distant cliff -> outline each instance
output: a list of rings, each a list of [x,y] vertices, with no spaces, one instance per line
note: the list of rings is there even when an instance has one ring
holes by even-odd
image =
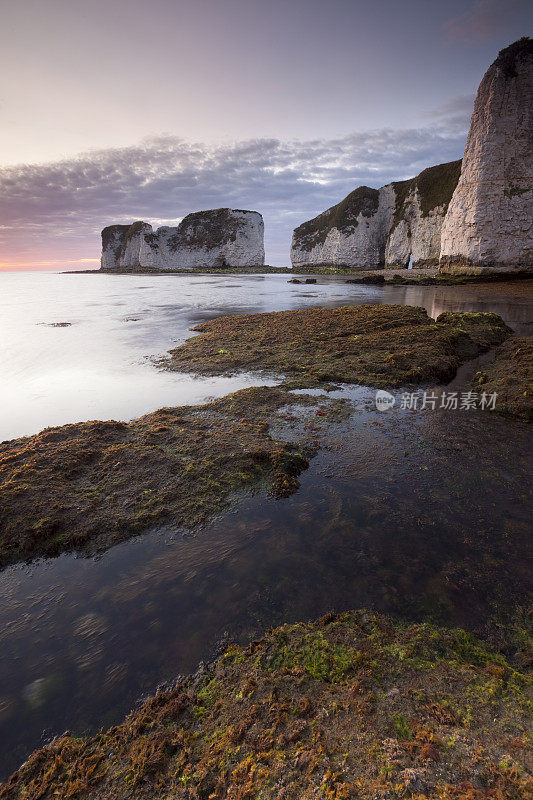
[[[295,229],[292,242],[291,255],[293,267],[333,266],[367,269],[383,267],[406,267],[412,255],[413,267],[437,265],[492,266],[533,266],[533,41],[524,37],[502,51],[484,76],[478,91],[463,160],[427,168],[413,179],[389,184],[378,190],[360,186],[338,204]]]
[[[129,225],[112,225],[102,230],[102,250],[101,269],[178,268],[188,269],[203,267],[258,267],[264,265],[264,226],[262,216],[258,212],[227,209],[216,209],[192,213],[185,217],[177,227],[160,227],[154,232],[150,224],[139,221]]]
[[[405,267],[413,254],[414,266],[437,265],[439,259],[441,229],[445,213],[459,178],[462,161],[456,161],[426,169],[413,179],[389,184],[378,190],[367,187],[359,187],[338,204],[295,229],[291,249],[291,259],[294,267],[307,267],[327,265],[352,267],[364,269],[378,268],[386,266]]]
[[[441,263],[486,266],[500,265],[533,266],[533,39],[523,38],[502,51],[486,73],[478,89],[464,156],[460,180],[451,200],[442,231]]]

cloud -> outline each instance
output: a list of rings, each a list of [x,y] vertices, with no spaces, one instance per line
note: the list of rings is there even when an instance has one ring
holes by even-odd
[[[476,0],[469,10],[451,19],[444,23],[444,35],[447,42],[478,43],[488,41],[509,28],[510,23],[516,21],[516,16],[527,10],[527,0]]]
[[[464,94],[453,97],[441,105],[423,114],[422,118],[431,119],[445,125],[448,131],[456,130],[459,133],[468,129],[471,115],[473,109],[475,96],[472,94]]]
[[[143,219],[156,225],[175,224],[190,211],[223,206],[258,210],[265,215],[267,262],[278,264],[287,263],[292,228],[342,199],[350,190],[362,184],[378,187],[392,180],[408,178],[427,166],[461,157],[464,145],[466,128],[459,130],[452,114],[437,111],[438,123],[427,127],[402,130],[386,129],[356,133],[336,139],[285,142],[275,139],[260,139],[214,146],[192,143],[168,135],[149,139],[133,147],[92,151],[69,160],[39,165],[21,165],[0,170],[0,263],[23,264],[51,261],[67,263],[98,257],[100,248],[99,232],[105,225]]]

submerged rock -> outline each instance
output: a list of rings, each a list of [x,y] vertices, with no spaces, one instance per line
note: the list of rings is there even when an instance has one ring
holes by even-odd
[[[154,232],[151,225],[140,221],[128,225],[115,225],[104,228],[102,232],[102,250],[101,269],[178,268],[187,269],[205,267],[245,267],[262,266],[264,262],[264,226],[262,216],[257,212],[223,208],[197,212],[187,215],[177,227],[160,227]]]
[[[471,265],[483,267],[497,265],[533,267],[533,39],[524,37],[502,51],[486,73],[479,87],[471,120],[460,179],[451,201],[442,230],[441,261],[443,265]]]

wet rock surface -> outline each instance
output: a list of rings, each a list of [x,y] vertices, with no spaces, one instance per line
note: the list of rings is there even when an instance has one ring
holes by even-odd
[[[446,314],[433,321],[422,308],[388,305],[375,306],[362,305],[325,309],[316,309],[221,317],[194,327],[200,334],[170,353],[169,369],[188,370],[204,374],[215,374],[241,370],[273,371],[290,377],[292,387],[314,386],[330,382],[357,383],[382,387],[433,380],[451,379],[461,362],[504,340],[511,331],[496,314]]]
[[[422,797],[456,800],[478,797],[524,798],[532,785],[526,757],[529,681],[502,657],[462,631],[423,625],[402,626],[374,613],[361,611],[338,615],[331,612],[316,623],[285,625],[243,648],[231,644],[214,664],[158,693],[120,724],[89,738],[62,737],[35,753],[0,789],[2,800],[51,800],[56,797],[113,798],[173,797],[178,798],[236,798],[255,797],[296,799],[321,795],[339,799],[352,797],[411,798],[416,790]]]
[[[263,479],[269,479],[272,493],[285,497],[298,487],[297,475],[308,466],[307,458],[292,445],[271,439],[267,419],[281,406],[292,403],[311,405],[316,401],[308,397],[297,398],[282,390],[258,388],[243,391],[203,406],[162,409],[132,422],[91,422],[46,429],[38,435],[0,443],[0,565],[44,555],[54,555],[75,548],[106,548],[159,523],[170,522],[186,527],[203,521],[226,502],[230,493],[257,485]]]

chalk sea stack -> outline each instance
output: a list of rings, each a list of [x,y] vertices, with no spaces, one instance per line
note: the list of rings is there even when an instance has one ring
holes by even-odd
[[[441,263],[478,266],[533,266],[533,39],[524,37],[502,51],[486,73],[479,87],[471,120],[460,179],[451,201],[442,230]]]
[[[101,269],[179,269],[237,267],[259,267],[264,265],[264,226],[262,216],[258,212],[221,208],[188,214],[177,227],[161,227],[154,231],[148,223],[139,221],[129,225],[113,225],[102,230],[102,250]]]
[[[465,267],[533,267],[533,261],[533,145],[533,39],[523,38],[503,50],[484,76],[478,91],[463,159],[427,168],[414,178],[389,184],[379,189],[359,187],[338,204],[296,228],[293,235],[291,255],[293,267],[303,269],[324,266],[355,269],[406,268],[412,256],[413,268],[439,265],[444,269],[454,265]]]

